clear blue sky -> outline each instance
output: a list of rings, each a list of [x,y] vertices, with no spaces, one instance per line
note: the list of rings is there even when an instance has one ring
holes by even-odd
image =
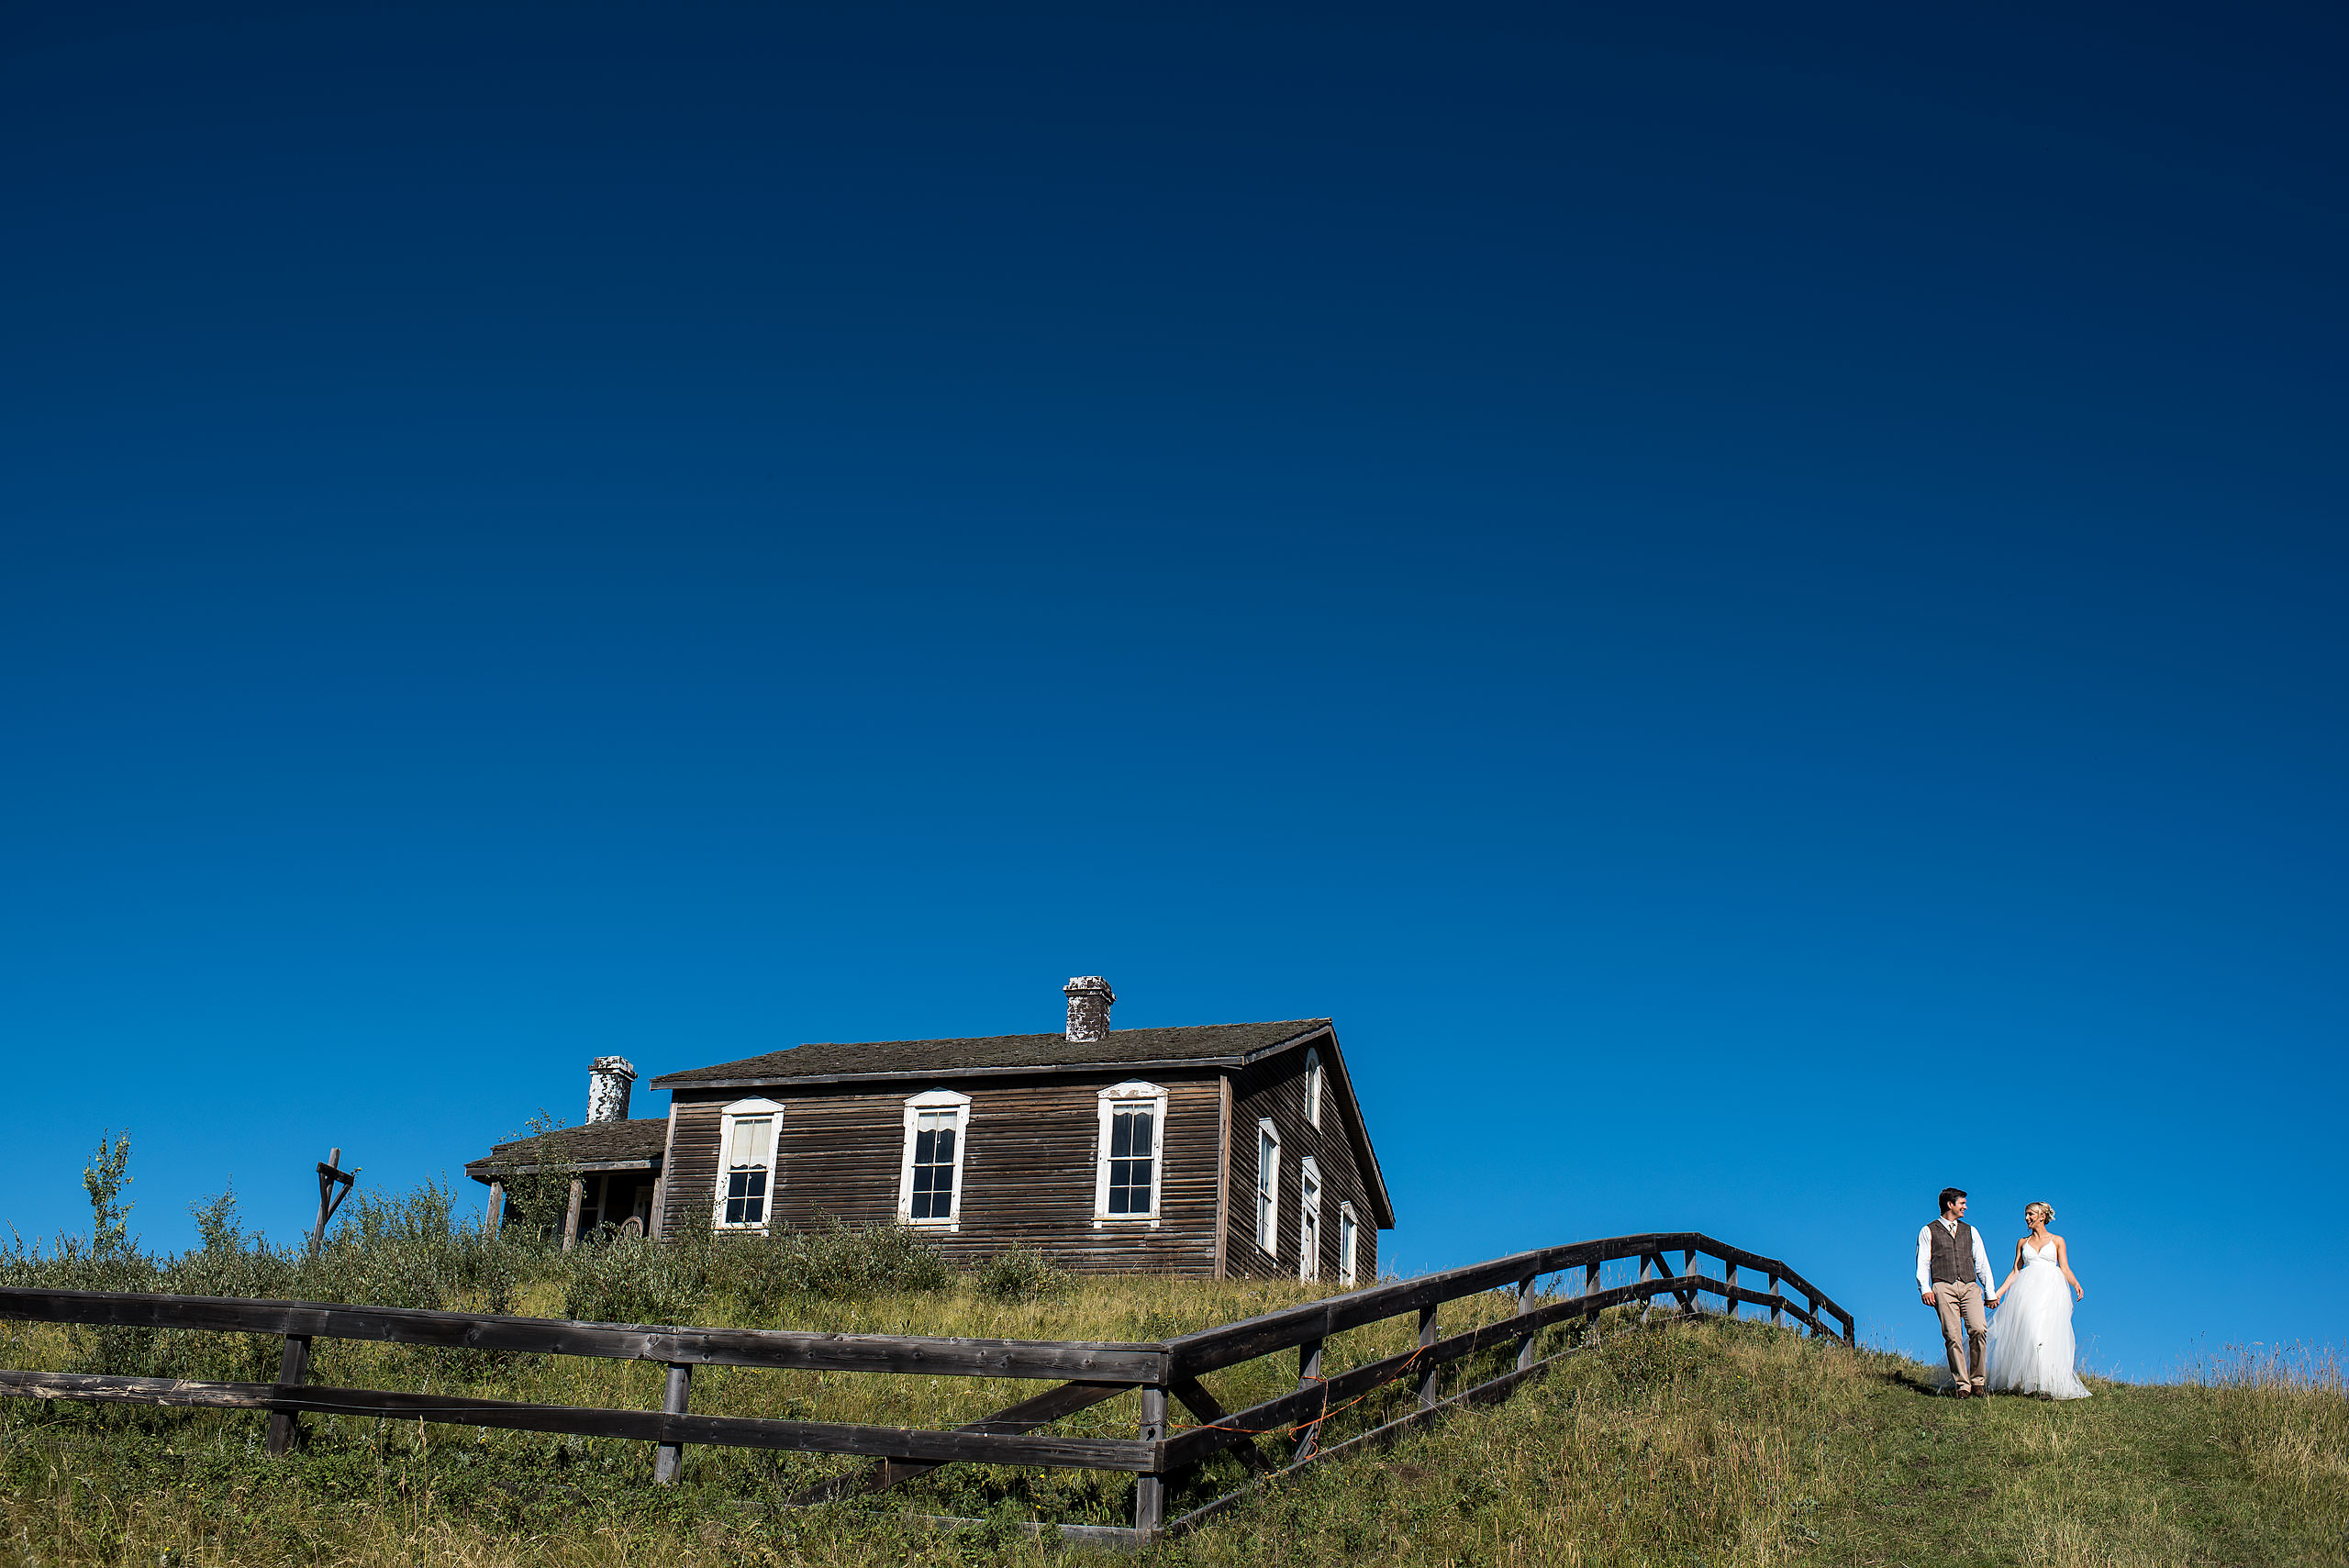
[[[1410,1271],[1587,1235],[1689,1226],[1795,1261],[1892,1344],[1932,1345],[1908,1251],[1939,1186],[1960,1184],[2002,1242],[2038,1197],[2075,1243],[2092,1364],[2150,1376],[2224,1341],[2349,1339],[2341,1195],[2349,772],[2347,30],[2338,8],[1516,10],[402,6],[16,9],[0,49],[0,1011],[14,1158],[0,1216],[30,1237],[87,1223],[77,1173],[104,1127],[134,1130],[135,1226],[153,1246],[189,1240],[185,1205],[230,1180],[272,1231],[293,1234],[328,1144],[393,1187],[455,1168],[542,1105],[576,1119],[591,1055],[623,1051],[651,1073],[814,1040],[1049,1029],[1071,973],[1110,975],[1126,1026],[1335,1015],[1403,1218],[1384,1256]]]

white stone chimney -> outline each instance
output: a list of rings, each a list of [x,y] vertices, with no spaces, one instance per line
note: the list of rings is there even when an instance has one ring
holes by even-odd
[[[632,1063],[623,1057],[613,1055],[596,1058],[591,1063],[589,1094],[585,1121],[590,1124],[628,1119],[632,1084],[638,1074]]]
[[[1110,1029],[1110,1009],[1116,998],[1108,982],[1099,975],[1072,977],[1063,990],[1068,999],[1065,1038],[1072,1041],[1099,1041]]]

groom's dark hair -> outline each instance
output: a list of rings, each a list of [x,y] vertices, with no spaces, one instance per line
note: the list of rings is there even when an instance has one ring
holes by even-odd
[[[1939,1207],[1942,1212],[1946,1213],[1956,1200],[1968,1196],[1965,1190],[1953,1187],[1946,1187],[1940,1192]]]

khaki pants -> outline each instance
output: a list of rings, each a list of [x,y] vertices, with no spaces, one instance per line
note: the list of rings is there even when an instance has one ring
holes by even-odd
[[[1987,1324],[1980,1286],[1976,1282],[1956,1283],[1937,1280],[1932,1287],[1954,1385],[1981,1394],[1987,1385]]]

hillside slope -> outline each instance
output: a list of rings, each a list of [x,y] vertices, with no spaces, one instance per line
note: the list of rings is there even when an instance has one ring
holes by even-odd
[[[2096,1398],[2061,1405],[2011,1398],[1975,1402],[1938,1398],[1917,1363],[1714,1320],[1614,1340],[1508,1405],[1465,1418],[1371,1462],[1301,1475],[1240,1519],[1165,1551],[1167,1561],[1303,1565],[1347,1562],[1669,1564],[2267,1564],[2349,1562],[2349,1410],[2338,1392],[2273,1378],[2222,1387],[2095,1384]]]
[[[1619,1333],[1504,1406],[1462,1415],[1380,1455],[1309,1468],[1208,1528],[1147,1554],[1163,1564],[1554,1563],[1559,1564],[2349,1564],[2349,1423],[2339,1391],[2270,1378],[2219,1387],[2097,1385],[2097,1398],[2074,1405],[1934,1398],[1914,1362],[1715,1319]],[[706,1451],[684,1488],[646,1487],[642,1447],[356,1423],[320,1431],[309,1452],[280,1464],[259,1455],[257,1418],[33,1405],[0,1400],[0,1564],[868,1564],[1068,1561],[1066,1551],[1021,1535],[1016,1518],[1113,1518],[1121,1501],[1085,1479],[949,1470],[922,1492],[797,1512],[768,1506],[796,1475],[767,1457]],[[1060,1333],[1132,1329],[1164,1309],[1166,1282],[1133,1281],[1039,1309]],[[971,1311],[967,1295],[873,1303],[858,1313],[904,1322]],[[893,1511],[909,1506],[996,1519],[952,1534],[907,1526]],[[16,1336],[13,1365],[41,1342]],[[1215,1311],[1205,1292],[1184,1316]]]

